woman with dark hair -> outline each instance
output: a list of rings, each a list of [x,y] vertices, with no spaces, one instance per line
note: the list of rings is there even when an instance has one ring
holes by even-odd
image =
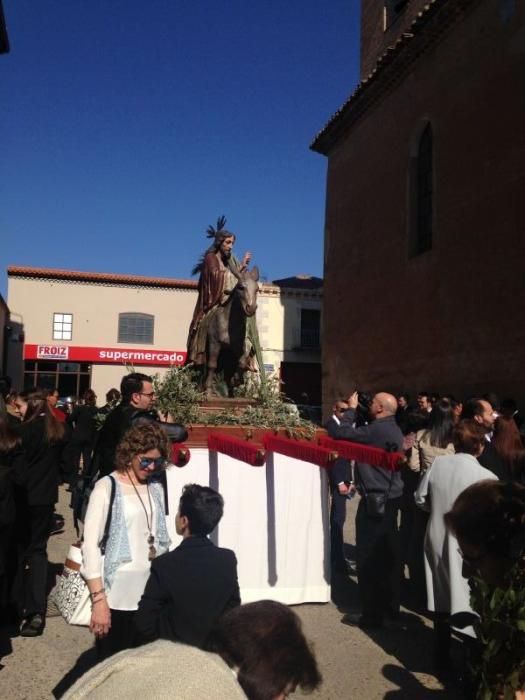
[[[409,467],[416,473],[423,473],[430,467],[437,456],[455,453],[452,437],[455,422],[453,410],[451,403],[448,399],[440,399],[435,404],[429,418],[428,426],[424,429],[417,432],[409,461]]]
[[[305,691],[311,691],[319,687],[322,681],[315,658],[302,631],[299,617],[286,606],[277,602],[264,600],[238,607],[228,612],[219,620],[210,639],[209,651],[163,640],[118,655],[89,671],[63,696],[64,700],[79,700],[86,698],[101,700],[111,697],[126,698],[137,700],[153,696],[159,700],[177,699],[182,700],[208,699],[213,700],[283,700],[298,687]]]
[[[405,498],[400,530],[410,577],[411,595],[415,604],[424,607],[426,594],[423,551],[425,535],[429,515],[417,508],[413,497],[422,475],[429,469],[436,457],[455,453],[452,437],[455,422],[451,401],[443,397],[435,403],[429,416],[427,426],[416,433],[414,443],[409,455],[408,466],[403,472]]]
[[[98,655],[101,660],[140,642],[135,627],[136,611],[148,579],[152,559],[168,550],[170,542],[166,526],[162,485],[151,481],[152,474],[165,468],[169,455],[169,444],[166,432],[156,422],[137,424],[127,431],[117,446],[115,460],[115,471],[97,481],[89,502],[84,525],[84,538],[82,546],[83,564],[81,570],[89,588],[92,605],[90,629],[95,635]],[[111,504],[111,521],[104,557],[100,548]]]
[[[305,690],[314,690],[321,682],[321,677],[313,654],[302,632],[300,620],[288,607],[273,601],[261,601],[234,608],[220,619],[211,635],[208,648],[220,655],[230,668],[235,670],[239,683],[250,700],[273,700],[285,698],[299,686]]]
[[[458,540],[463,563],[463,575],[471,579],[473,608],[480,617],[479,627],[484,648],[479,671],[481,682],[478,697],[506,697],[525,698],[525,630],[523,626],[523,612],[525,604],[525,487],[515,483],[504,483],[491,480],[472,484],[458,496],[450,512],[445,514],[445,524]]]
[[[443,668],[449,661],[450,629],[450,616],[460,613],[472,613],[469,601],[470,595],[467,582],[462,576],[462,562],[455,537],[445,529],[443,517],[449,511],[458,495],[471,484],[484,479],[496,479],[494,474],[480,465],[477,459],[482,453],[485,443],[485,429],[474,420],[461,420],[453,432],[453,442],[456,454],[436,457],[429,469],[424,473],[415,495],[416,503],[424,509],[431,511],[425,537],[424,550],[428,609],[435,613],[436,664]],[[472,628],[468,627],[462,631],[471,637],[475,636]]]
[[[498,474],[503,481],[510,481],[525,482],[525,450],[519,430],[513,417],[500,416],[495,420],[493,436],[491,442],[493,449],[493,459],[499,462],[494,465],[494,472]]]
[[[28,476],[26,489],[27,497],[27,511],[24,518],[20,518],[21,526],[18,535],[23,551],[23,557],[18,575],[18,592],[20,596],[19,603],[24,620],[21,627],[21,635],[30,637],[41,635],[45,623],[47,568],[47,544],[52,525],[54,508],[58,498],[59,469],[65,434],[65,426],[54,417],[44,393],[37,390],[28,393],[23,401],[20,395],[16,401],[24,420],[18,429],[27,460]]]
[[[25,485],[27,478],[27,466],[24,453],[22,449],[20,437],[10,424],[6,412],[0,412],[0,612],[0,619],[4,619],[4,612],[9,602],[9,595],[10,581],[14,572],[12,570],[12,538],[17,509],[17,494],[14,490]],[[16,553],[14,558],[16,563]]]
[[[68,424],[72,426],[73,430],[70,442],[68,446],[68,473],[69,483],[73,488],[76,483],[78,478],[80,466],[80,460],[82,456],[82,472],[90,475],[92,454],[96,430],[96,418],[98,411],[96,404],[97,397],[95,393],[92,389],[87,389],[83,396],[83,403],[76,406],[67,420]]]

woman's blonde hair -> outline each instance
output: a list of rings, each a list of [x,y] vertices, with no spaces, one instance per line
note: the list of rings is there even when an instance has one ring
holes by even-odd
[[[122,472],[126,471],[134,457],[154,449],[158,449],[162,457],[167,460],[170,453],[169,445],[169,441],[166,433],[161,426],[154,422],[149,421],[138,423],[126,432],[117,446],[115,458],[115,467],[117,471]]]

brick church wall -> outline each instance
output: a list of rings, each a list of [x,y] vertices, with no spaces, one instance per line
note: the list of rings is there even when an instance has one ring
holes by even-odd
[[[371,106],[329,150],[325,231],[323,397],[325,409],[337,394],[354,388],[416,391],[422,388],[464,396],[491,390],[525,400],[525,94],[522,69],[525,62],[525,4],[516,3],[510,16],[501,12],[504,3],[479,2],[469,14],[453,26],[414,63],[409,73]],[[428,119],[432,125],[434,144],[434,234],[432,251],[410,258],[408,254],[408,174],[410,158],[422,126]]]

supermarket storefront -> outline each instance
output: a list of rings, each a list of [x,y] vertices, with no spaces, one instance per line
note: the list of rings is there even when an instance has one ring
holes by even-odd
[[[61,396],[74,396],[79,397],[96,382],[96,376],[103,367],[110,370],[110,385],[118,387],[122,376],[126,373],[128,367],[132,366],[139,371],[148,371],[154,374],[160,368],[167,368],[171,366],[184,364],[187,352],[173,349],[165,350],[137,348],[91,347],[51,344],[25,344],[24,349],[24,388],[28,389],[37,386],[51,389],[57,387]]]

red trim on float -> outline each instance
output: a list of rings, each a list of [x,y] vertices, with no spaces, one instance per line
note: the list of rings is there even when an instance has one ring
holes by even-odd
[[[267,451],[275,452],[303,461],[312,463],[324,468],[331,468],[338,456],[338,452],[312,443],[305,440],[299,440],[284,438],[268,433],[263,437],[264,446]]]
[[[212,451],[220,452],[240,461],[242,461],[252,466],[263,466],[265,462],[265,452],[261,446],[236,438],[223,434],[213,433],[208,436],[208,449]]]
[[[353,460],[392,471],[399,471],[407,459],[404,454],[400,452],[388,452],[380,448],[370,446],[343,440],[335,440],[329,437],[321,436],[318,441],[320,445],[328,449],[332,449],[337,451],[339,456],[349,460]]]

